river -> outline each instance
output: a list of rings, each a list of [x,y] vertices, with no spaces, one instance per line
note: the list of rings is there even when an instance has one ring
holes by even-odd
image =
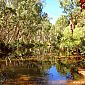
[[[8,61],[7,65],[6,63],[3,59],[3,61],[0,61],[0,85],[85,85],[85,80],[84,76],[78,73],[78,68],[85,68],[85,59],[83,58],[79,60],[77,59],[68,59],[70,58],[64,59],[58,59],[55,57],[56,58],[50,57],[45,57],[45,59],[41,60],[43,59],[39,60],[38,58],[36,59],[32,58],[34,59],[18,60],[13,60],[10,62]]]

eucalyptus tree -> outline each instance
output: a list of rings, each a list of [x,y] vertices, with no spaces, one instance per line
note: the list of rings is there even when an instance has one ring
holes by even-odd
[[[84,18],[85,10],[81,10],[83,11],[81,13],[80,0],[59,0],[60,4],[60,7],[64,9],[63,13],[64,11],[69,19],[71,16],[73,19],[74,25],[79,25],[84,26],[83,22],[84,23],[85,16]]]
[[[63,8],[65,13],[66,13],[65,17],[66,15],[68,22],[68,24],[63,31],[63,37],[61,39],[60,47],[61,47],[66,51],[70,53],[69,51],[73,50],[73,48],[77,49],[75,48],[80,49],[81,48],[80,45],[81,40],[80,40],[77,39],[79,38],[81,37],[77,36],[76,35],[76,39],[75,37],[74,39],[75,33],[79,28],[80,30],[80,26],[82,31],[83,28],[81,28],[85,26],[84,23],[85,19],[84,15],[85,11],[83,9],[82,13],[81,10],[79,0],[75,1],[77,0],[59,0],[61,8]],[[78,44],[77,40],[79,41],[79,42]],[[71,28],[68,27],[69,25],[70,27]],[[76,33],[77,35],[79,34],[77,33]],[[81,30],[80,32],[82,33]],[[82,36],[81,34],[80,36]],[[65,48],[67,49],[64,49]]]
[[[51,52],[51,31],[52,33],[51,29],[52,25],[49,20],[46,20],[41,23],[43,23],[42,34],[42,39],[44,44],[47,49],[47,52]]]
[[[78,6],[79,8],[80,2],[79,4],[79,0],[75,1],[76,0],[58,0],[60,1],[60,5],[62,9],[63,8],[65,13],[67,14],[70,22],[70,28],[73,34],[73,31],[75,27],[75,25],[73,15],[73,10],[77,8]]]
[[[33,41],[35,42],[37,40],[34,40],[34,37],[37,36],[36,34],[38,30],[42,29],[42,25],[41,21],[44,21],[45,20],[43,14],[42,10],[43,6],[41,1],[39,0],[35,1],[37,0],[12,0],[14,1],[8,0],[1,0],[0,3],[0,9],[1,7],[0,14],[0,25],[1,23],[0,28],[1,28],[0,31],[0,39],[1,37],[3,41],[7,44],[12,44],[14,48],[14,45],[17,50],[18,53],[18,50],[22,50],[21,48],[22,44],[19,43],[23,43],[27,45]],[[24,46],[29,49],[29,46],[27,47],[28,46]],[[20,52],[20,56],[21,54],[23,52]]]
[[[84,27],[76,27],[74,30],[74,32],[72,36],[70,29],[68,28],[70,27],[66,27],[63,33],[63,37],[61,38],[61,42],[60,47],[64,48],[62,49],[67,48],[65,51],[66,51],[67,55],[71,55],[74,54],[79,55],[83,54],[84,56],[85,51],[84,53],[85,47],[85,42],[84,44],[85,38],[84,39],[85,35],[85,31]]]
[[[58,56],[60,53],[60,47],[61,39],[63,35],[63,32],[68,25],[69,25],[69,21],[66,15],[61,15],[57,20],[54,26],[51,27],[51,43],[55,51],[55,49],[56,49]]]

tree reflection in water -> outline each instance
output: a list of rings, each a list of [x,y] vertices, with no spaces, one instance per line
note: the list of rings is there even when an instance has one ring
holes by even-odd
[[[45,67],[46,65],[44,67],[43,64],[45,64],[41,61],[35,61],[37,60],[31,61],[29,61],[25,60],[27,61],[15,62],[13,63],[4,68],[2,67],[6,65],[3,63],[0,69],[1,69],[0,74],[0,82],[5,84],[5,83],[9,85],[11,85],[12,82],[14,85],[16,84],[14,83],[19,84],[24,84],[28,85],[29,84],[36,85],[41,84],[39,85],[44,85],[44,82],[48,80],[45,78],[46,73],[46,69],[50,68],[50,66]],[[49,65],[48,63],[47,61],[47,65]]]
[[[63,84],[72,85],[77,85],[73,83],[77,82],[78,83],[79,81],[83,81],[81,83],[83,82],[84,84],[83,79],[81,80],[79,79],[83,78],[78,72],[78,68],[80,67],[84,68],[85,64],[85,60],[79,60],[73,59],[69,61],[71,62],[67,62],[70,60],[66,59],[58,59],[54,58],[56,59],[53,58],[53,60],[50,56],[51,59],[46,58],[44,62],[43,60],[39,61],[38,59],[36,60],[32,60],[16,61],[12,61],[12,62],[10,65],[9,63],[7,67],[4,62],[0,62],[0,81],[1,85],[54,85],[56,84],[61,85],[63,82]]]

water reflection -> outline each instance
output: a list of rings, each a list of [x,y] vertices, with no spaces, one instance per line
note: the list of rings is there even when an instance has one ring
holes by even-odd
[[[53,66],[49,69],[48,74],[49,74],[48,77],[50,81],[57,80],[66,80],[66,76],[63,75],[58,72],[55,65]]]
[[[45,60],[37,60],[39,59],[31,60],[18,61],[16,60],[17,61],[12,61],[12,64],[8,63],[7,67],[5,63],[6,62],[0,62],[0,85],[75,85],[77,84],[73,84],[76,82],[80,80],[81,81],[85,81],[83,80],[83,76],[81,76],[78,72],[78,68],[80,67],[84,68],[85,64],[85,60],[76,60],[74,59],[70,60],[66,59],[62,60],[50,57],[48,58],[45,57]],[[81,79],[82,77],[82,80],[79,79]]]

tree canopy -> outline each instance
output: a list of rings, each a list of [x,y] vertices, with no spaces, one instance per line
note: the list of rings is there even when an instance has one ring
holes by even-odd
[[[78,49],[84,54],[85,46],[85,38],[84,40],[85,34],[85,29],[84,31],[85,25],[85,9],[84,11],[83,9],[81,13],[81,8],[79,6],[79,0],[75,1],[76,0],[59,0],[61,9],[64,9],[65,14],[60,16],[57,20],[54,26],[50,22],[48,14],[42,11],[44,1],[38,0],[1,0],[0,3],[0,47],[0,54],[4,56],[5,54],[10,55],[10,54],[14,54],[14,56],[32,55],[37,53],[41,54],[43,49],[43,52],[50,52],[57,51],[58,54],[58,56],[60,51],[65,51],[62,49],[67,49],[66,52],[73,52],[73,48],[77,48]],[[69,25],[70,23],[70,16],[72,19],[73,23],[75,26],[75,28],[72,35]],[[8,51],[6,54],[5,52],[8,50]],[[52,50],[49,50],[50,49]]]

